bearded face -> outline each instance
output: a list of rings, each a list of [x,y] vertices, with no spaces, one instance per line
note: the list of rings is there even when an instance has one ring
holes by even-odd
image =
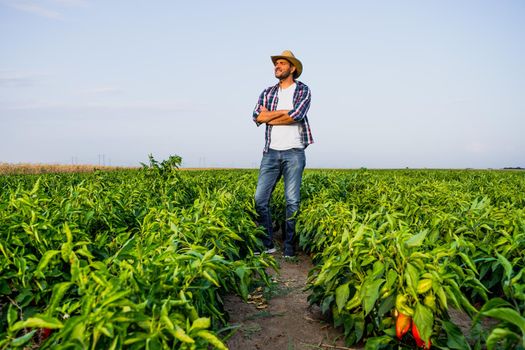
[[[282,80],[286,79],[295,72],[295,66],[294,66],[288,61],[284,59],[279,59],[275,61],[274,70],[276,79]]]

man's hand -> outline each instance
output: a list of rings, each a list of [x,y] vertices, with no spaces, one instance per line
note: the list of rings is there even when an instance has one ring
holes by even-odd
[[[287,110],[286,113],[272,120],[266,123],[269,125],[288,125],[296,123],[296,121],[288,115]]]
[[[269,125],[286,125],[296,123],[288,114],[289,110],[281,110],[270,112],[263,106],[261,106],[261,111],[259,116],[258,121],[265,123]]]
[[[288,113],[288,111],[286,110],[269,111],[266,107],[262,106],[261,105],[259,115],[256,120],[260,123],[267,123]]]

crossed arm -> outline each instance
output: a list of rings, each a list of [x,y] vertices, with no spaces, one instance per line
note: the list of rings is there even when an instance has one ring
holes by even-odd
[[[263,105],[261,111],[259,115],[256,120],[257,122],[261,123],[265,123],[269,125],[285,125],[295,123],[294,119],[290,117],[287,110],[268,111]]]

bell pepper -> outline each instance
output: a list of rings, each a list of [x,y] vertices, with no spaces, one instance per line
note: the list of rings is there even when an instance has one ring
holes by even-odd
[[[431,348],[431,342],[429,338],[427,342],[427,344],[420,336],[419,331],[415,323],[413,321],[412,323],[412,334],[416,342],[416,345],[421,348],[423,348],[426,350]]]
[[[396,335],[399,340],[401,340],[403,336],[407,333],[410,328],[412,322],[412,318],[409,316],[402,313],[399,313],[397,317],[396,324]]]
[[[40,337],[41,341],[43,341],[47,339],[53,332],[53,329],[47,328],[43,328],[41,329],[40,330]]]

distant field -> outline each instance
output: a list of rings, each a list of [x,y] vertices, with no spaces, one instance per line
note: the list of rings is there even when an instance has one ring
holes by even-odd
[[[92,165],[88,164],[76,165],[50,164],[44,164],[22,163],[15,164],[5,163],[0,163],[0,174],[35,174],[58,173],[84,173],[99,170],[108,171],[128,169],[137,169],[141,166],[131,167],[109,166]],[[187,171],[224,170],[235,170],[235,168],[213,168],[180,168],[180,170]]]
[[[72,165],[56,164],[44,164],[22,163],[15,164],[7,163],[0,163],[0,175],[5,174],[35,174],[58,173],[83,173],[92,172],[97,170],[108,171],[131,169],[139,169],[141,166],[132,167],[106,166],[87,164]],[[218,168],[210,167],[204,168],[182,167],[178,170],[187,171],[225,170],[223,171],[234,170],[248,170],[250,169],[236,168]],[[358,170],[356,169],[338,169],[310,168],[306,171],[345,171]],[[416,170],[453,170],[453,169],[403,169],[374,169],[375,171]],[[525,170],[521,168],[506,168],[501,170],[509,171],[510,170]],[[464,169],[470,171],[478,171],[475,169]],[[462,169],[454,169],[456,171],[461,171]],[[488,169],[491,170],[499,170],[497,169]]]
[[[95,165],[72,165],[50,164],[42,164],[22,163],[16,164],[0,163],[0,174],[34,174],[57,173],[80,173],[91,172],[97,170],[115,170],[133,168],[131,167],[103,166]]]

